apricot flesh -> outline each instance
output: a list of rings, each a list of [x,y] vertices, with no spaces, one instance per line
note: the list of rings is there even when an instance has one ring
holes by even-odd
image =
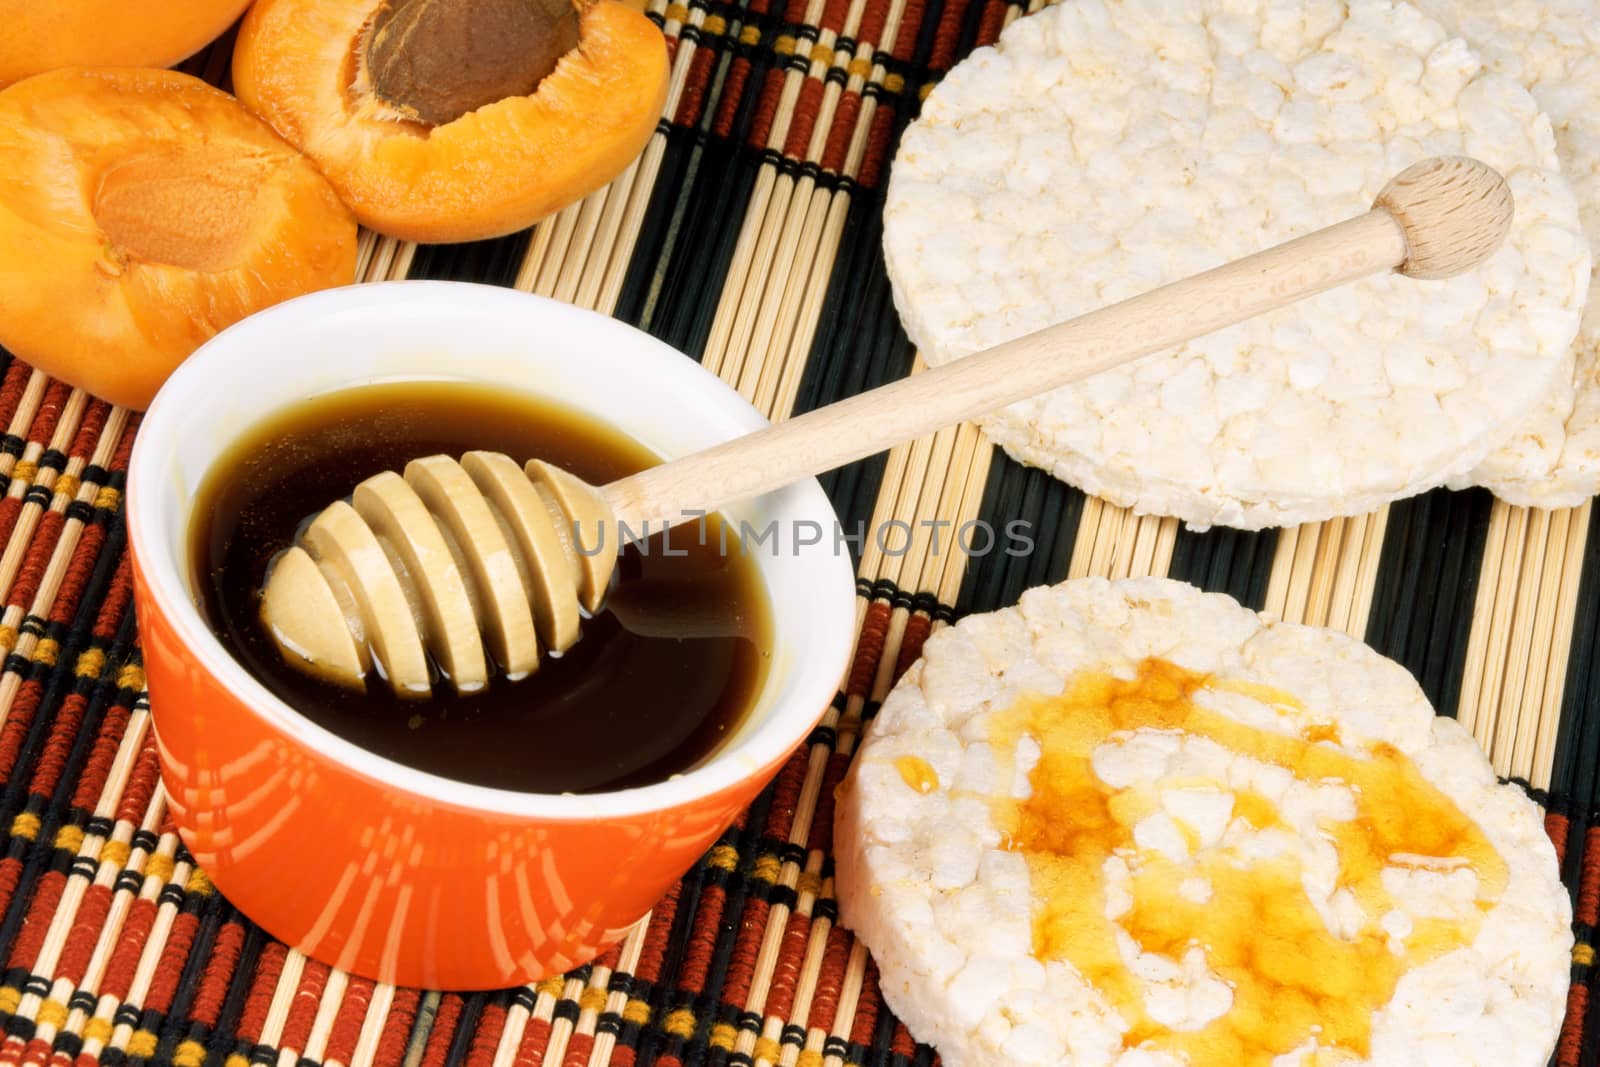
[[[193,54],[223,33],[249,6],[248,0],[0,0],[0,83],[0,87],[40,72],[70,66],[169,66]]]
[[[304,293],[354,281],[356,222],[314,165],[226,94],[179,72],[130,68],[70,68],[33,76],[0,92],[0,274],[0,345],[46,372],[121,405],[143,409],[172,369],[213,334],[254,311]]]
[[[578,12],[578,46],[563,54],[529,94],[505,96],[442,122],[430,122],[420,109],[376,92],[368,44],[381,5],[374,0],[258,0],[242,23],[234,53],[234,88],[242,102],[315,160],[363,225],[392,237],[434,243],[483,239],[522,229],[609,182],[639,155],[658,123],[666,92],[668,65],[665,41],[649,18],[616,0],[599,0]],[[437,30],[412,48],[450,48],[449,34]],[[410,69],[420,74],[438,67],[438,57],[417,55]],[[476,62],[484,57],[476,53],[461,62]]]

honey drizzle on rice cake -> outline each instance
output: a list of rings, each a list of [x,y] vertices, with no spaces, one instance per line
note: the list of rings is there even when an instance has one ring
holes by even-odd
[[[1489,69],[1525,84],[1551,122],[1563,174],[1575,189],[1580,218],[1592,248],[1600,245],[1600,4],[1593,0],[1418,0],[1418,6],[1482,52]],[[1457,483],[1481,484],[1512,504],[1534,507],[1574,507],[1600,491],[1600,274],[1594,272],[1570,367],[1513,438]]]
[[[1472,738],[1453,720],[1438,718],[1405,670],[1343,634],[1268,620],[1224,597],[1164,579],[1085,579],[1028,591],[1016,608],[970,618],[932,638],[870,725],[840,796],[835,837],[841,917],[875,954],[887,1003],[953,1067],[996,1062],[1121,1067],[1282,1067],[1449,1062],[1469,1067],[1541,1067],[1554,1044],[1564,1007],[1572,942],[1570,908],[1538,810],[1516,787],[1499,784]]]
[[[1077,0],[1013,22],[995,47],[977,50],[938,84],[899,145],[885,207],[885,258],[905,328],[931,364],[940,364],[1365,210],[1386,180],[1426,155],[1473,154],[1506,174],[1517,202],[1509,241],[1484,268],[1449,281],[1373,277],[1018,404],[982,421],[986,431],[1012,455],[1122,506],[1181,517],[1190,524],[1260,528],[1357,513],[1463,475],[1512,434],[1563,372],[1589,276],[1589,255],[1570,188],[1560,175],[1551,131],[1525,87],[1482,70],[1476,53],[1408,3],[1373,0],[1349,2]]]

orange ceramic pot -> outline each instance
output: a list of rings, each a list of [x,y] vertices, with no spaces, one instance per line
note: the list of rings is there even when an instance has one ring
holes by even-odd
[[[774,643],[768,677],[742,727],[710,760],[682,775],[648,787],[582,796],[525,794],[473,786],[418,772],[365,751],[300,716],[235,664],[210,632],[196,604],[188,547],[195,491],[249,425],[307,396],[376,380],[462,379],[555,399],[603,417],[665,457],[684,454],[764,425],[757,411],[697,363],[615,320],[514,291],[453,283],[403,282],[327,291],[285,303],[240,322],[201,348],[165,384],[140,429],[131,464],[127,502],[139,621],[163,777],[184,842],[227,897],[273,935],[331,965],[384,982],[461,990],[528,982],[587,961],[621,938],[719,836],[812,728],[837,688],[853,640],[853,572],[831,543],[764,550],[757,556],[773,610]],[[812,480],[727,510],[733,522],[832,525],[834,512]]]

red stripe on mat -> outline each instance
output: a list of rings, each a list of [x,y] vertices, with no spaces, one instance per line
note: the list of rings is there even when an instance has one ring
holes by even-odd
[[[441,996],[421,1062],[421,1067],[444,1067],[455,1028],[461,1012],[463,1001],[459,995],[446,993]]]
[[[245,931],[243,924],[235,920],[224,923],[210,946],[210,955],[189,1009],[189,1017],[208,1027],[216,1027],[234,973],[242,953]]]
[[[505,1026],[507,1010],[505,1005],[491,1002],[485,1005],[475,1028],[466,1060],[467,1067],[488,1067],[492,1062]]]
[[[397,989],[393,995],[387,1020],[374,1057],[374,1067],[399,1067],[405,1056],[421,999],[421,992],[410,989]]]

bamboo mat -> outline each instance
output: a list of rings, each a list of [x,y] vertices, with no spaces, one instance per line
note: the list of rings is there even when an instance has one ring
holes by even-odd
[[[871,958],[837,925],[829,854],[832,794],[867,719],[931,632],[962,614],[1010,604],[1024,587],[1078,575],[1170,574],[1286,617],[1345,629],[1407,665],[1440,709],[1472,727],[1502,776],[1522,782],[1543,805],[1579,916],[1570,1009],[1556,1063],[1571,1067],[1600,1060],[1589,993],[1600,898],[1600,825],[1591,818],[1600,792],[1600,554],[1591,507],[1548,513],[1503,506],[1483,493],[1435,493],[1357,518],[1257,534],[1182,531],[1174,522],[1133,516],[1008,461],[968,426],[949,430],[822,479],[844,522],[907,523],[914,536],[889,552],[868,540],[859,558],[859,633],[853,667],[821,726],[754,806],[624,944],[591,965],[527,988],[472,995],[393,988],[335,972],[266,937],[217,894],[178,843],[158,784],[133,619],[119,494],[137,419],[8,360],[0,377],[0,646],[0,824],[7,838],[0,862],[0,1063],[515,1065],[681,1064],[924,1065],[934,1061],[882,1004]],[[941,73],[1024,11],[1006,0],[756,0],[742,4],[652,4],[675,52],[665,121],[641,159],[611,186],[524,234],[462,247],[422,247],[363,236],[361,278],[446,277],[513,286],[618,315],[696,356],[777,419],[916,370],[915,354],[897,324],[879,253],[884,177],[897,135]],[[973,559],[935,547],[932,534],[977,519],[1029,522],[1034,553]],[[190,69],[225,85],[226,41],[191,62]]]

